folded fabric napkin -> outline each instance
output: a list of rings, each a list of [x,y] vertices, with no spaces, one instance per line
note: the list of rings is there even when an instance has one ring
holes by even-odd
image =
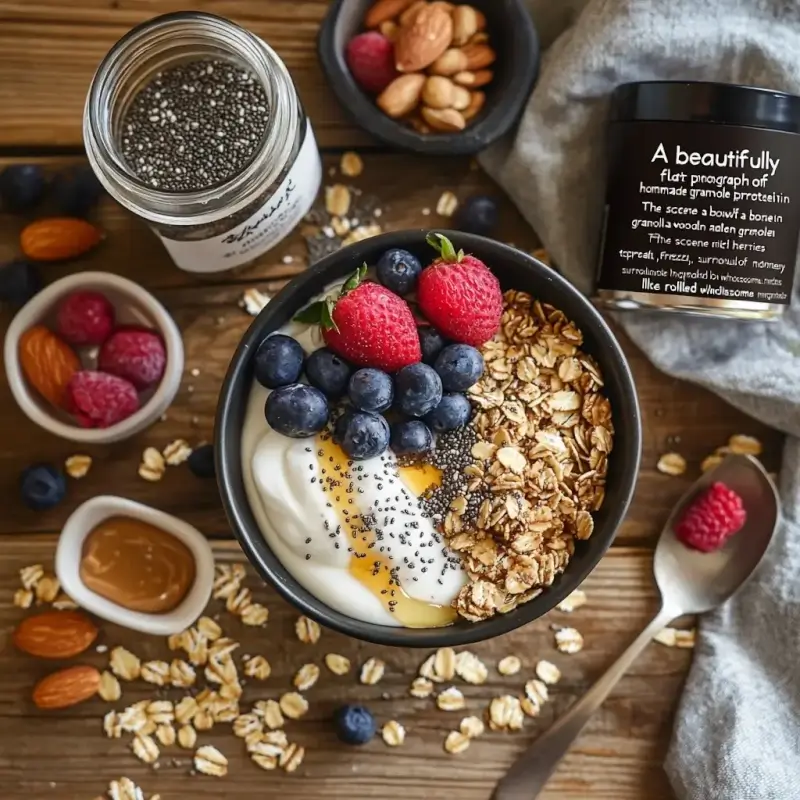
[[[747,323],[638,312],[618,315],[618,322],[659,368],[671,375],[703,385],[737,407],[788,434],[781,475],[784,522],[766,560],[753,580],[721,610],[703,617],[692,669],[681,702],[665,767],[680,800],[793,800],[800,797],[800,525],[800,375],[800,307],[795,293],[795,308],[778,323]],[[545,53],[540,77],[515,137],[483,154],[482,163],[515,200],[564,274],[586,293],[591,292],[605,172],[604,133],[610,92],[617,84],[638,80],[671,79],[708,80],[752,85],[800,94],[800,3],[787,0],[599,0],[554,3],[550,0],[529,0],[536,21],[552,44]]]

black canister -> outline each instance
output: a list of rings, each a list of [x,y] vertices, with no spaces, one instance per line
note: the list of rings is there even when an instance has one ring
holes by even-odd
[[[782,315],[791,301],[800,223],[800,97],[757,88],[719,83],[666,81],[630,83],[617,87],[611,97],[608,168],[605,212],[599,260],[596,298],[599,305],[618,310],[644,308],[737,318],[774,319]]]

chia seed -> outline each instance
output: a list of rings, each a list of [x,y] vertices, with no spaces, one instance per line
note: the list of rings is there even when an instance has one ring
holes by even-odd
[[[174,66],[158,73],[134,98],[123,119],[121,144],[122,154],[129,167],[141,179],[156,188],[172,192],[189,192],[208,188],[222,183],[241,172],[251,160],[266,133],[269,116],[265,91],[252,72],[225,61],[205,59]]]

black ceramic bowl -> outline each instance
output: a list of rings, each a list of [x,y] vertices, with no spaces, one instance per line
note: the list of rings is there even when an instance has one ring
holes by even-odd
[[[522,0],[471,0],[471,4],[485,14],[492,45],[497,53],[497,61],[491,67],[495,74],[492,82],[481,90],[486,92],[486,103],[480,114],[461,132],[424,135],[384,114],[375,104],[374,98],[362,90],[353,79],[345,60],[345,48],[349,40],[363,30],[363,20],[367,9],[374,4],[374,0],[334,0],[319,32],[318,49],[321,63],[336,96],[355,122],[377,138],[394,147],[429,155],[466,155],[478,152],[509,131],[521,114],[528,99],[538,72],[539,60],[539,42],[532,20]]]
[[[641,434],[640,417],[633,378],[622,350],[600,314],[574,287],[548,267],[524,253],[492,240],[458,232],[445,232],[457,246],[483,259],[499,278],[503,287],[524,290],[560,309],[584,331],[584,349],[596,358],[604,374],[606,391],[612,406],[616,432],[614,449],[609,460],[605,502],[595,517],[594,533],[589,540],[576,543],[576,551],[565,572],[539,596],[511,612],[479,623],[459,622],[447,628],[415,629],[377,625],[350,618],[321,602],[295,580],[269,548],[252,514],[243,483],[240,440],[248,397],[253,383],[253,356],[262,338],[284,325],[326,285],[347,275],[364,262],[374,264],[381,253],[393,247],[408,249],[425,261],[432,256],[423,229],[385,234],[360,242],[328,257],[291,281],[264,309],[246,332],[233,357],[220,395],[216,424],[217,474],[224,507],[235,534],[250,561],[265,581],[275,586],[282,596],[319,623],[360,639],[389,645],[432,647],[461,645],[501,635],[542,616],[575,589],[586,577],[607,550],[624,515],[633,492],[639,465]]]

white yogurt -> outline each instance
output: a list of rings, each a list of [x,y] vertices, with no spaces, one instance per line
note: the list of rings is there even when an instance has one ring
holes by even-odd
[[[466,580],[457,555],[447,549],[430,520],[423,513],[417,495],[421,489],[418,472],[400,468],[391,450],[376,458],[350,464],[340,449],[326,438],[291,439],[271,430],[264,417],[264,405],[269,392],[255,382],[249,397],[242,437],[242,456],[245,487],[252,511],[269,546],[291,574],[316,597],[346,615],[372,623],[397,626],[426,627],[447,624],[455,618],[450,604]],[[308,353],[324,345],[318,327],[292,322],[280,331],[297,339]]]

